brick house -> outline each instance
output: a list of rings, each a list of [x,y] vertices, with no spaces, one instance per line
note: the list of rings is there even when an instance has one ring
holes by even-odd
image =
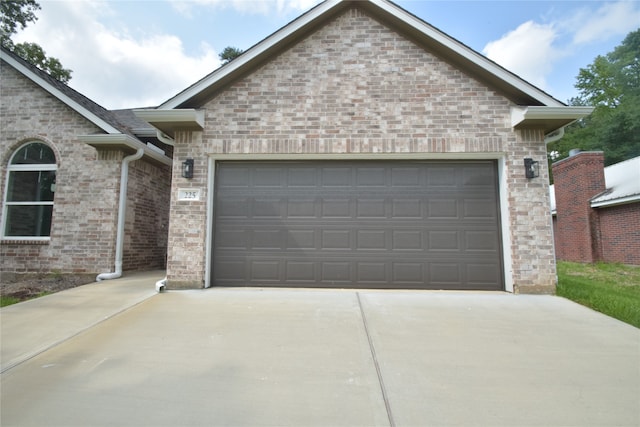
[[[640,156],[604,168],[604,154],[600,152],[580,152],[552,165],[554,182],[550,189],[556,252],[557,259],[576,262],[591,263],[599,261],[620,263],[640,266]]]
[[[0,56],[0,187],[3,191],[0,206],[0,280],[12,280],[17,275],[28,273],[51,273],[85,275],[108,273],[102,278],[114,278],[120,270],[161,269],[165,268],[172,157],[172,150],[157,140],[155,130],[128,111],[108,111],[20,58],[3,49]]]
[[[136,111],[137,116],[153,124],[174,146],[166,288],[197,288],[213,286],[276,286],[455,289],[483,289],[525,293],[554,292],[556,276],[545,143],[560,136],[565,125],[590,113],[591,107],[569,107],[389,1],[381,0],[359,1],[329,0],[314,8],[219,69],[156,108]],[[539,161],[539,177],[526,178],[524,159]]]

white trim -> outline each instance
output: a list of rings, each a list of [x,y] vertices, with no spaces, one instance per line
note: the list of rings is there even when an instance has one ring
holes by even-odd
[[[632,195],[615,199],[612,199],[595,202],[591,202],[591,207],[594,208],[606,207],[637,202],[640,202],[640,195]]]
[[[367,0],[372,4],[384,12],[396,18],[408,26],[428,37],[455,54],[496,77],[517,90],[544,104],[560,108],[566,108],[565,104],[553,97],[458,41],[418,18],[396,5],[385,0]],[[281,29],[261,41],[235,60],[220,68],[159,106],[160,109],[173,109],[193,98],[215,83],[238,70],[281,42],[347,0],[327,0]]]
[[[69,97],[61,91],[50,84],[10,56],[2,54],[1,56],[3,60],[35,83],[43,89],[71,108],[107,133],[112,134],[121,133],[120,131]]]
[[[576,120],[587,116],[593,112],[594,107],[574,106],[555,107],[551,106],[513,106],[511,109],[511,126],[515,127],[527,120]]]
[[[49,143],[39,139],[34,138],[22,144],[14,150],[9,159],[5,172],[5,186],[3,196],[2,217],[0,223],[0,240],[5,241],[51,241],[51,235],[47,236],[6,236],[6,222],[8,215],[8,206],[27,206],[31,205],[40,206],[55,206],[55,191],[54,194],[54,200],[50,201],[42,201],[12,202],[8,201],[9,176],[11,172],[32,171],[55,171],[57,180],[57,171],[58,169],[56,153]],[[39,143],[44,145],[51,149],[55,159],[55,163],[33,164],[22,164],[12,165],[11,163],[18,152],[24,147],[34,143]],[[52,213],[50,232],[53,225],[53,211]]]
[[[409,14],[398,6],[384,0],[369,0],[374,4],[407,24],[420,31],[442,45],[521,91],[544,104],[556,106],[563,108],[564,104],[551,96],[495,63],[489,60],[484,56],[424,22],[418,18]]]
[[[151,148],[137,139],[125,134],[99,134],[95,135],[83,135],[78,137],[79,140],[96,148],[102,146],[119,145],[128,147],[135,151],[142,149],[144,150],[144,156],[148,157],[166,165],[172,165],[173,161],[163,153],[161,153],[155,149]]]
[[[260,55],[269,48],[273,47],[283,40],[291,35],[301,28],[313,21],[342,2],[342,0],[327,0],[296,20],[272,34],[254,46],[248,51],[224,66],[219,68],[209,75],[177,95],[161,104],[157,109],[173,109],[206,89],[212,84],[237,70]]]
[[[509,205],[508,182],[506,159],[505,155],[496,160],[498,164],[498,193],[500,208],[500,220],[502,243],[502,257],[505,292],[514,293],[513,270],[513,264],[511,250],[511,221]]]
[[[209,157],[208,160],[207,192],[206,209],[206,234],[205,257],[205,268],[204,287],[208,289],[211,285],[212,265],[212,248],[214,229],[213,225],[214,213],[215,174],[216,164],[213,157]]]
[[[177,122],[181,122],[190,124],[194,124],[202,130],[204,127],[204,110],[188,109],[159,109],[141,109],[133,110],[133,112],[137,117],[150,123]]]
[[[302,161],[325,160],[385,160],[389,161],[398,160],[493,160],[497,160],[498,184],[498,193],[500,213],[500,223],[502,238],[502,254],[504,291],[514,293],[513,272],[510,232],[511,226],[509,211],[506,160],[505,153],[495,152],[493,153],[386,153],[338,154],[209,154],[208,165],[207,211],[206,215],[207,227],[205,247],[205,287],[211,287],[213,238],[215,232],[213,224],[213,216],[215,193],[215,176],[216,162],[240,160],[253,161],[278,161],[297,160]]]

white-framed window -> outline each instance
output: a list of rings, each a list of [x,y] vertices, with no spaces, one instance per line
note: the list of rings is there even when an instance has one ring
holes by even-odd
[[[2,231],[2,238],[6,240],[48,240],[50,237],[56,180],[56,172],[57,168],[55,154],[51,147],[41,141],[31,141],[18,148],[11,157],[7,169]]]

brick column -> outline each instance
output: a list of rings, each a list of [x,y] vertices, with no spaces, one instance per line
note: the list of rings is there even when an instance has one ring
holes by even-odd
[[[556,257],[561,260],[590,263],[601,259],[597,213],[590,205],[590,199],[606,190],[604,175],[604,152],[581,152],[552,165],[555,189],[557,219],[556,244]]]

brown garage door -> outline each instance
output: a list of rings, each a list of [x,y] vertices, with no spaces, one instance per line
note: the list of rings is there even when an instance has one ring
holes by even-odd
[[[334,162],[219,162],[216,175],[213,276],[213,286],[273,286],[306,287],[468,289],[503,290],[502,263],[496,165],[495,161],[453,162]]]

